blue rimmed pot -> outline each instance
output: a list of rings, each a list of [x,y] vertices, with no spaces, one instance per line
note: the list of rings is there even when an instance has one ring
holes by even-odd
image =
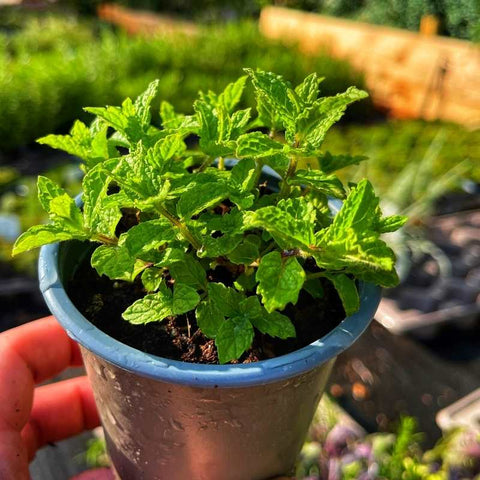
[[[68,297],[64,287],[89,251],[88,245],[73,241],[43,246],[39,261],[40,288],[51,311],[73,339],[80,344],[88,375],[91,382],[105,433],[108,451],[118,476],[123,480],[152,479],[261,480],[291,472],[337,355],[350,346],[362,333],[371,321],[380,300],[380,288],[370,284],[360,284],[361,307],[357,313],[344,319],[335,329],[314,343],[289,354],[251,364],[227,365],[209,365],[185,363],[148,354],[121,343],[98,329],[79,312]]]

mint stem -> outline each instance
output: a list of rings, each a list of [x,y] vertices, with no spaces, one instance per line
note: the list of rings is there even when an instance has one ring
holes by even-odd
[[[195,250],[200,250],[201,246],[198,242],[185,224],[179,219],[170,213],[162,204],[156,203],[155,207],[159,213],[163,216],[179,229],[183,237],[192,245]]]
[[[296,170],[297,165],[297,161],[296,157],[292,156],[289,161],[289,165],[286,173],[284,178],[283,179],[281,187],[279,194],[280,198],[285,198],[289,196],[291,189],[290,185],[288,183],[288,179],[291,178],[294,174]]]

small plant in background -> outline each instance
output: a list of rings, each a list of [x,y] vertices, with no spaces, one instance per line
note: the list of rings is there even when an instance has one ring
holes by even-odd
[[[323,428],[317,420],[312,424],[310,437],[302,449],[295,478],[313,480],[374,480],[378,479],[433,480],[442,480],[476,478],[480,471],[479,453],[480,449],[480,437],[472,429],[456,430],[448,433],[430,450],[423,452],[420,443],[422,435],[418,433],[416,420],[411,417],[404,417],[400,421],[397,433],[377,433],[365,435],[359,429],[347,424],[338,423],[333,427]]]
[[[396,230],[407,220],[400,216],[382,217],[378,199],[367,179],[346,187],[333,172],[360,161],[365,157],[334,156],[320,149],[328,129],[341,118],[347,106],[367,95],[354,87],[333,97],[318,97],[320,78],[314,73],[293,89],[278,74],[247,70],[255,91],[258,116],[253,118],[251,109],[236,110],[248,77],[241,77],[219,94],[203,92],[194,104],[194,116],[179,115],[167,101],[161,104],[162,129],[151,126],[150,106],[159,88],[157,80],[134,102],[127,98],[120,107],[86,108],[97,117],[90,127],[77,120],[69,136],[50,135],[39,140],[84,159],[83,210],[56,184],[44,176],[38,179],[39,200],[53,223],[32,227],[15,242],[14,255],[48,243],[67,240],[88,240],[97,244],[90,263],[98,272],[114,281],[134,282],[139,277],[146,294],[123,311],[123,319],[135,325],[162,321],[169,317],[185,315],[209,338],[214,340],[220,363],[236,360],[252,346],[255,330],[283,340],[296,335],[290,318],[281,313],[289,303],[296,304],[302,288],[314,297],[323,295],[322,280],[333,283],[348,316],[360,308],[356,279],[389,287],[397,284],[394,252],[379,238],[383,233]],[[270,166],[281,179],[278,191],[261,178],[263,166]],[[300,160],[313,157],[319,159],[320,170],[296,168]],[[343,199],[343,206],[333,218],[328,207],[328,197]],[[119,232],[119,223],[127,209],[134,212],[132,223]],[[188,150],[184,140],[189,135],[199,136],[199,150]],[[228,171],[224,157],[236,157],[239,161]],[[285,131],[284,142],[273,138],[277,131]],[[268,129],[269,135],[257,128]]]

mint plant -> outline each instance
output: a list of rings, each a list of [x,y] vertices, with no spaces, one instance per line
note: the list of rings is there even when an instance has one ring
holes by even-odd
[[[366,93],[353,87],[333,97],[319,97],[320,78],[313,73],[294,89],[275,73],[246,69],[247,75],[230,84],[220,93],[200,93],[191,116],[179,115],[167,101],[160,104],[161,129],[151,125],[151,106],[159,85],[155,80],[134,102],[127,98],[120,107],[86,108],[97,117],[89,127],[77,120],[69,135],[50,135],[38,141],[80,157],[84,162],[82,208],[50,179],[38,177],[39,201],[50,217],[52,223],[32,227],[16,240],[13,255],[52,242],[74,239],[98,243],[90,262],[98,273],[116,281],[141,281],[147,294],[124,310],[123,319],[134,324],[158,322],[193,311],[200,331],[215,341],[220,363],[236,360],[251,346],[256,331],[283,339],[295,336],[295,329],[289,317],[281,313],[289,303],[296,304],[303,288],[314,298],[322,295],[320,277],[333,283],[349,316],[360,308],[356,279],[389,287],[397,283],[394,254],[380,237],[382,233],[394,231],[406,221],[400,216],[383,217],[371,184],[367,180],[344,186],[334,172],[366,158],[331,154],[322,150],[322,143],[329,128],[341,118],[349,104],[366,97]],[[257,100],[257,112],[236,109],[249,77]],[[281,178],[279,189],[262,179],[262,168],[269,165]],[[332,215],[328,205],[329,196],[344,201],[338,215]],[[298,168],[298,164],[314,157],[319,160],[320,169]],[[220,267],[230,273],[230,281],[215,281],[215,270]],[[134,220],[128,228],[120,229],[120,221],[129,211]],[[184,140],[193,135],[198,137],[198,149],[190,150]],[[226,169],[226,157],[239,159],[232,169]]]

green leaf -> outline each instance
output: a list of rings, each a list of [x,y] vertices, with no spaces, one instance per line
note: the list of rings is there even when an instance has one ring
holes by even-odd
[[[257,209],[255,212],[249,212],[245,217],[245,225],[249,228],[261,228],[271,233],[279,243],[281,248],[290,249],[295,247],[306,248],[314,243],[313,224],[302,219],[298,219],[287,212],[278,207],[272,206]]]
[[[271,72],[265,72],[260,70],[254,71],[249,68],[245,69],[251,79],[254,87],[258,95],[267,105],[276,110],[285,117],[292,118],[295,114],[295,108],[288,93],[289,89],[289,85],[284,81],[282,77]]]
[[[246,84],[247,76],[242,76],[237,80],[227,85],[224,91],[219,95],[218,99],[218,103],[222,105],[228,113],[232,113],[234,109],[240,101],[243,92]]]
[[[140,119],[141,125],[147,126],[150,124],[151,116],[150,107],[153,100],[156,96],[158,92],[159,85],[159,81],[160,80],[156,79],[149,84],[147,88],[143,93],[139,95],[135,101],[134,105],[136,113]]]
[[[228,254],[228,258],[232,263],[242,265],[240,264],[248,265],[254,261],[259,257],[260,238],[255,235],[248,235],[235,249],[231,250]]]
[[[144,324],[157,321],[161,321],[170,316],[183,314],[195,308],[199,301],[199,297],[195,289],[185,285],[179,284],[174,286],[173,293],[165,284],[161,284],[159,292],[153,294],[149,294],[129,306],[122,315],[124,319],[133,324]]]
[[[141,276],[141,280],[144,287],[148,292],[153,292],[157,290],[160,286],[163,280],[163,269],[155,268],[156,267],[151,267],[144,270]]]
[[[116,227],[122,216],[119,206],[108,197],[108,190],[110,183],[110,179],[107,173],[101,170],[98,167],[90,170],[85,176],[82,183],[83,189],[83,194],[82,199],[84,203],[83,209],[85,226],[93,232],[106,236],[110,238],[115,238]]]
[[[32,226],[17,239],[12,249],[12,256],[18,255],[18,254],[47,244],[74,239],[85,240],[87,237],[86,233],[77,232],[73,232],[70,230],[65,230],[61,225],[51,224],[41,225]]]
[[[65,193],[52,199],[49,204],[49,211],[48,211],[50,218],[55,222],[64,225],[65,228],[70,228],[73,230],[83,231],[83,217],[79,208],[75,203],[74,199],[67,194]]]
[[[165,129],[176,129],[180,127],[184,118],[184,115],[176,113],[174,107],[170,103],[166,101],[162,101],[160,105],[160,114],[162,122],[162,127]]]
[[[215,343],[218,351],[219,363],[224,364],[229,361],[238,359],[252,344],[254,333],[252,325],[245,316],[234,316],[223,322],[219,329],[215,338]]]
[[[256,132],[247,133],[238,137],[237,142],[236,156],[239,158],[248,157],[253,157],[260,158],[274,155],[279,152],[283,151],[284,146],[283,144],[272,139],[261,132],[256,131]]]
[[[345,198],[345,191],[342,182],[334,175],[327,175],[318,170],[305,170],[301,169],[296,171],[294,175],[286,181],[290,184],[308,187],[316,191],[338,198]]]
[[[368,157],[364,156],[338,155],[333,155],[329,152],[326,152],[322,155],[317,157],[319,165],[319,168],[323,173],[328,174],[348,166],[352,165],[356,165],[363,161],[368,159]]]
[[[91,145],[92,139],[91,134],[87,126],[82,121],[76,120],[69,135],[55,135],[51,134],[38,139],[37,142],[41,144],[47,145],[55,149],[62,150],[70,154],[86,160],[91,156]]]
[[[97,271],[100,276],[105,275],[113,280],[123,280],[132,282],[139,273],[148,266],[143,262],[130,255],[126,247],[122,246],[110,246],[102,245],[93,252],[91,259],[91,264]]]
[[[185,255],[181,262],[175,262],[168,266],[171,276],[179,283],[194,287],[201,290],[206,290],[207,283],[206,280],[206,274],[205,270],[198,261],[194,259],[191,255]]]
[[[367,231],[375,221],[377,215],[377,210],[379,202],[371,183],[366,180],[362,180],[350,193],[338,213],[335,217],[331,229],[339,233],[346,228],[352,228],[357,231]]]
[[[252,291],[255,289],[256,283],[256,279],[255,272],[249,274],[248,275],[244,273],[237,277],[237,278],[234,283],[235,288],[240,291],[243,292]]]
[[[83,231],[83,218],[80,210],[76,205],[74,200],[57,184],[51,180],[45,177],[39,176],[37,185],[39,202],[53,221],[63,226],[64,230],[76,230]]]
[[[225,286],[219,283],[212,282],[208,284],[208,294],[206,299],[199,304],[196,311],[197,322],[202,332],[209,338],[215,338],[219,329],[225,320],[225,316],[230,316],[234,314],[238,311],[238,306],[240,302],[244,297],[233,289]]]
[[[228,183],[228,187],[230,191],[230,200],[234,202],[239,208],[243,209],[250,208],[253,204],[255,196],[252,191],[256,185],[256,165],[254,160],[250,159],[245,159],[236,164],[231,171],[231,175]]]
[[[200,298],[196,290],[190,286],[180,283],[176,283],[173,288],[173,294],[172,311],[174,315],[179,315],[188,312],[192,310],[196,307],[200,300]]]
[[[309,293],[314,299],[320,299],[324,297],[324,290],[320,279],[318,278],[312,278],[314,279],[310,279],[306,280],[303,286],[303,289]]]
[[[332,97],[325,97],[318,99],[312,112],[313,120],[306,120],[307,125],[302,128],[303,136],[303,140],[306,146],[315,150],[320,147],[328,130],[335,123],[342,117],[348,105],[356,101],[366,98],[368,95],[367,93],[354,87],[349,87],[346,92],[338,94]]]
[[[52,199],[60,196],[66,194],[65,190],[57,184],[51,180],[46,177],[42,176],[38,176],[37,184],[38,194],[38,198],[41,205],[44,210],[48,213],[50,210],[50,203]]]
[[[256,277],[258,281],[257,293],[261,295],[264,306],[268,312],[278,309],[282,309],[290,302],[296,304],[301,289],[305,280],[305,272],[295,257],[282,258],[279,252],[274,251],[262,257],[258,268]]]
[[[381,233],[394,232],[400,228],[408,221],[408,217],[400,215],[394,215],[386,217],[379,219],[376,223],[375,228]]]
[[[226,198],[228,195],[228,191],[225,184],[214,182],[195,186],[184,193],[177,204],[177,214],[182,218],[190,218],[195,215],[208,208],[216,205]]]
[[[344,274],[325,274],[324,276],[332,282],[339,295],[343,305],[345,312],[348,316],[353,315],[360,307],[360,301],[356,285],[354,280]]]
[[[253,326],[263,333],[275,337],[283,339],[295,337],[296,333],[294,325],[288,317],[279,313],[275,311],[271,313],[265,312],[265,315],[257,317],[251,319]]]
[[[314,72],[306,77],[304,81],[298,85],[295,89],[295,91],[302,100],[307,104],[311,104],[317,99],[319,92],[319,85],[324,79],[323,77],[319,77],[317,73]]]
[[[122,242],[125,246],[131,256],[137,258],[141,258],[153,250],[155,250],[176,238],[177,232],[168,220],[161,218],[143,222],[130,228],[126,233],[122,235]]]

